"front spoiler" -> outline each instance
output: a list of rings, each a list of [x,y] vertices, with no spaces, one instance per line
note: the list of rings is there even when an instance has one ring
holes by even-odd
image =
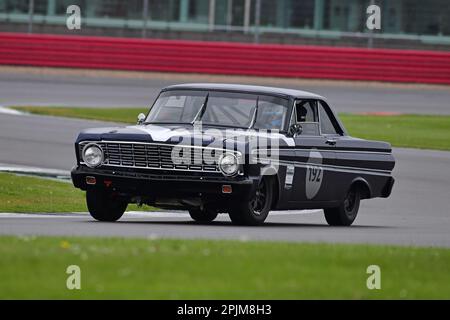
[[[71,172],[72,181],[75,187],[84,190],[95,188],[100,189],[104,189],[127,194],[131,196],[148,196],[158,198],[185,198],[200,197],[217,198],[222,200],[231,199],[250,199],[254,193],[260,177],[243,177],[229,178],[218,175],[212,175],[210,176],[200,175],[153,174],[134,171],[124,171],[109,169],[94,169],[82,166],[78,166],[73,168]],[[222,185],[232,185],[232,193],[226,194],[222,193]],[[86,176],[96,177],[96,185],[88,185],[86,182]]]

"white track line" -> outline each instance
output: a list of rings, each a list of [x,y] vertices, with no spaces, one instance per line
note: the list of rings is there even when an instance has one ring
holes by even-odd
[[[67,213],[63,214],[59,213],[52,214],[54,213],[0,213],[0,218],[21,218],[32,219],[61,218],[90,218],[90,215],[87,213],[80,213]],[[157,217],[174,218],[189,217],[187,213],[158,212],[126,212],[124,216],[126,218],[144,218]]]
[[[49,213],[0,213],[0,218],[18,218],[35,219],[58,218],[90,218],[90,216],[86,213],[73,212],[75,213],[58,214],[58,213],[53,214]],[[147,212],[131,211],[125,213],[124,217],[127,218],[188,218],[189,216],[187,212],[179,211],[181,212],[153,212],[151,211]],[[270,213],[270,216],[293,215],[302,215],[306,214],[317,213],[322,210],[294,210],[292,211],[275,211]]]
[[[10,164],[4,164],[0,163],[0,172],[8,172],[22,174],[27,174],[44,175],[58,177],[70,177],[70,171],[56,169],[38,168],[40,167],[25,166]]]
[[[0,113],[4,114],[15,115],[24,115],[26,114],[17,110],[8,108],[6,107],[0,106]]]
[[[35,219],[52,218],[83,218],[83,217],[87,218],[89,216],[85,214],[69,214],[71,213],[66,214],[34,213],[0,213],[0,219],[3,218],[25,218],[29,219],[31,218]]]

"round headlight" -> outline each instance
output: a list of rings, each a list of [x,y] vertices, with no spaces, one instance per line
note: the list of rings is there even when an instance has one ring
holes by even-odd
[[[233,176],[238,173],[239,166],[237,157],[234,154],[229,153],[223,154],[219,160],[219,168],[224,176]]]
[[[103,161],[103,152],[101,148],[97,145],[95,144],[91,144],[86,146],[83,150],[82,155],[83,160],[86,165],[93,168],[99,166]]]

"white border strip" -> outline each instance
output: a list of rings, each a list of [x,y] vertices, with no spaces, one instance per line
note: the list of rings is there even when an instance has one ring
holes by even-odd
[[[38,176],[59,177],[70,178],[70,171],[63,170],[57,169],[51,169],[35,167],[27,166],[23,166],[11,164],[4,164],[0,163],[0,172],[6,172],[20,174],[26,174]]]
[[[26,115],[25,113],[14,109],[9,109],[11,108],[5,107],[0,105],[0,114],[18,115]]]
[[[71,218],[92,219],[88,213],[75,212],[71,213],[0,213],[0,218],[8,218],[43,219],[54,218],[58,219],[62,218],[63,219]],[[129,211],[124,214],[123,218],[189,218],[189,215],[187,211],[168,212],[160,211]],[[319,209],[310,209],[306,210],[293,210],[277,211],[273,211],[269,213],[269,217],[273,216],[292,215],[301,215],[317,213],[322,211]],[[226,216],[225,214],[221,216]]]

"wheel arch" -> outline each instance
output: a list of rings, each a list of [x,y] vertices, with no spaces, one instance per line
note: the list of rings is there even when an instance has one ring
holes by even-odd
[[[279,201],[280,189],[279,190],[280,186],[279,176],[277,173],[276,175],[270,176],[270,179],[273,184],[273,191],[271,208],[272,210],[275,209]]]
[[[275,209],[279,201],[280,194],[281,194],[280,188],[281,182],[280,184],[280,179],[277,168],[276,168],[272,166],[268,166],[263,168],[262,168],[261,172],[262,174],[261,178],[267,178],[273,185],[273,189],[272,187],[273,193],[272,197],[271,210]]]

